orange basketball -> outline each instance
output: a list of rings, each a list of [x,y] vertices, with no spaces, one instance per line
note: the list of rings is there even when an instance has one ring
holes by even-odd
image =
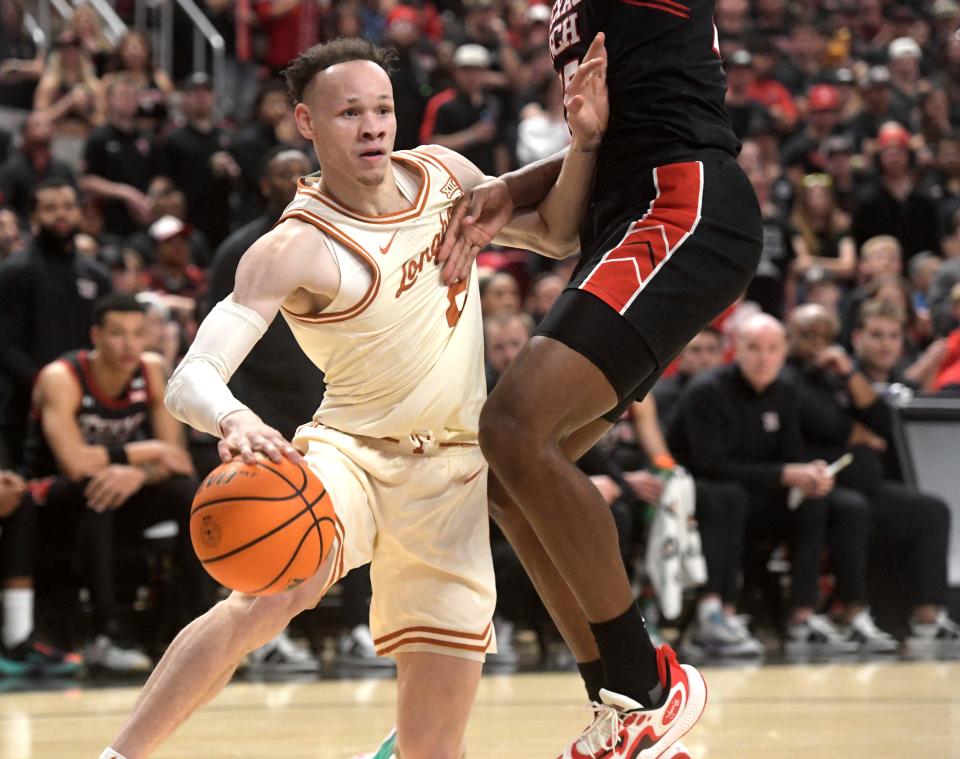
[[[251,594],[266,595],[293,588],[315,574],[329,552],[335,537],[333,504],[323,484],[305,465],[299,465],[284,457],[279,464],[259,456],[256,464],[248,465],[239,459],[220,465],[206,477],[199,488],[192,504],[190,528],[193,547],[202,564],[213,578],[226,587]]]

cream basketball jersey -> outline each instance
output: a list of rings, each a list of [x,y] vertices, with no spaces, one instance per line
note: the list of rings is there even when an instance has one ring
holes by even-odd
[[[378,217],[364,216],[345,208],[318,188],[318,176],[301,178],[296,195],[280,220],[298,219],[320,229],[340,269],[341,284],[336,298],[320,313],[301,315],[281,311],[304,352],[326,375],[327,391],[313,421],[354,435],[403,439],[427,434],[437,440],[475,441],[480,409],[485,398],[481,314],[475,265],[468,280],[449,287],[441,282],[437,254],[455,202],[463,193],[457,180],[438,157],[421,149],[394,152],[391,159],[398,187],[413,205],[409,210]]]

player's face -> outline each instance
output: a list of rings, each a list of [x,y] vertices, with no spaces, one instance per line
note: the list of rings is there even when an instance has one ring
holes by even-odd
[[[313,142],[325,181],[345,179],[373,187],[382,183],[386,175],[397,129],[392,87],[386,72],[378,65],[370,61],[351,61],[335,65],[319,73],[305,92],[305,102],[296,106],[297,123],[302,135]]]
[[[743,332],[737,339],[737,362],[745,378],[757,390],[765,389],[775,381],[783,367],[786,356],[786,339],[782,332],[773,328],[763,327]]]
[[[897,321],[888,318],[872,317],[867,319],[865,325],[854,333],[853,342],[856,355],[867,364],[878,369],[886,371],[892,370],[901,357],[903,345],[903,329]]]
[[[892,245],[876,246],[862,262],[864,276],[873,277],[887,273],[899,274],[902,268],[899,251]]]
[[[212,116],[215,104],[215,94],[211,90],[201,87],[181,93],[181,109],[188,118],[200,120],[209,118]]]
[[[800,322],[791,326],[790,333],[790,351],[792,355],[802,360],[811,361],[825,349],[833,344],[835,336],[832,326],[826,321]]]
[[[565,288],[565,283],[562,278],[551,276],[540,281],[534,291],[531,300],[531,306],[530,310],[535,314],[540,315],[544,315],[550,310]]]
[[[81,215],[76,193],[72,187],[56,187],[37,191],[36,204],[32,219],[35,227],[63,240],[73,236],[76,232],[81,222]]]
[[[264,96],[259,107],[257,116],[260,121],[270,125],[275,126],[287,116],[290,106],[286,95],[282,92],[277,91],[268,93]]]
[[[277,207],[286,206],[295,196],[298,179],[310,172],[310,166],[305,157],[298,151],[289,151],[276,156],[268,165],[261,183],[261,191],[271,205]]]
[[[506,324],[494,326],[488,332],[486,340],[487,359],[492,369],[501,375],[508,368],[529,338],[528,331],[520,319],[514,319]]]
[[[488,316],[501,313],[519,313],[521,304],[518,284],[511,275],[496,275],[485,290],[481,302],[481,306],[484,316]]]
[[[722,355],[719,336],[709,332],[701,332],[688,343],[681,354],[679,368],[685,375],[694,376],[717,366],[721,363]]]
[[[128,82],[116,82],[108,91],[109,112],[119,119],[131,119],[136,115],[139,104],[139,92],[136,86]]]
[[[91,332],[91,339],[94,346],[103,358],[106,365],[115,371],[132,372],[137,365],[145,348],[146,340],[145,317],[142,312],[107,312],[102,326],[95,326]]]

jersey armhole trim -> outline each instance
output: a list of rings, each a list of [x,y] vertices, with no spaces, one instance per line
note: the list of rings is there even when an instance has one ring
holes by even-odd
[[[286,316],[300,322],[314,324],[343,321],[356,316],[363,312],[372,302],[379,290],[381,278],[381,272],[376,262],[362,247],[339,230],[306,209],[297,209],[286,214],[281,218],[281,222],[291,218],[297,219],[313,226],[326,235],[334,239],[359,257],[361,261],[368,265],[373,276],[372,281],[363,297],[355,304],[349,308],[338,312],[318,312],[299,314],[280,306]]]

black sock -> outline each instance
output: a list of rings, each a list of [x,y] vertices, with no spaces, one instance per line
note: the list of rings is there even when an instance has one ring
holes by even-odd
[[[577,666],[583,680],[589,698],[592,703],[600,703],[600,697],[599,692],[601,688],[605,687],[605,675],[602,660],[598,659],[583,663],[578,662]]]
[[[636,603],[632,603],[622,614],[608,621],[590,624],[599,648],[605,673],[605,688],[628,697],[646,706],[655,706],[653,695],[660,691],[660,679],[658,674],[656,652],[645,627],[644,621]]]

